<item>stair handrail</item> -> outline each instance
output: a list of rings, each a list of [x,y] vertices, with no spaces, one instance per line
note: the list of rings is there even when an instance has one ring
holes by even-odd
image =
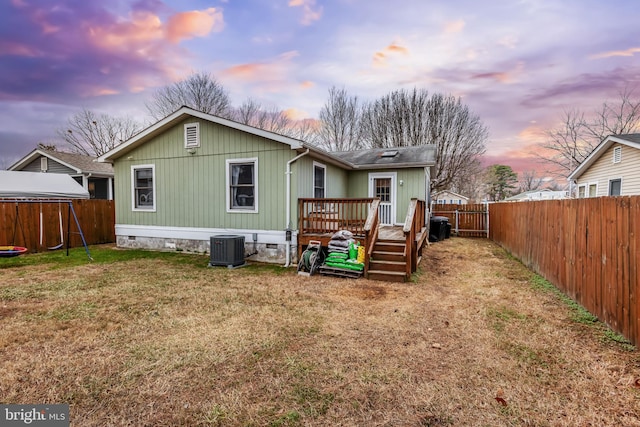
[[[418,233],[422,230],[425,225],[425,212],[426,202],[416,198],[412,198],[409,205],[403,228],[403,230],[405,237],[405,249],[406,269],[407,279],[413,272],[417,271],[418,251],[416,237]]]
[[[365,276],[368,274],[370,259],[376,242],[378,238],[379,224],[379,213],[378,215],[380,199],[376,199],[371,202],[368,216],[364,226],[366,255],[365,256],[365,265],[364,270]]]
[[[403,230],[405,237],[405,247],[404,254],[406,262],[405,274],[408,279],[414,271],[414,248],[415,234],[416,211],[418,199],[412,198],[408,207]]]

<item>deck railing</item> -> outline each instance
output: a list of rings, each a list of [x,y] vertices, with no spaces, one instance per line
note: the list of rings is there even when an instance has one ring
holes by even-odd
[[[301,198],[298,203],[299,233],[303,235],[314,234],[320,235],[324,234],[333,233],[339,230],[350,230],[355,236],[364,237],[365,233],[364,227],[370,212],[370,207],[372,202],[378,199],[370,198],[355,198],[351,199],[337,198]]]
[[[379,210],[380,200],[375,198],[371,204],[371,208],[367,219],[364,226],[365,236],[365,241],[364,245],[366,251],[364,272],[365,270],[365,275],[368,273],[370,260],[376,242],[378,238],[379,228]]]
[[[422,230],[425,225],[425,211],[426,205],[424,201],[413,198],[411,201],[408,208],[403,230],[405,237],[406,274],[408,278],[417,269],[419,250],[418,243],[416,237]]]

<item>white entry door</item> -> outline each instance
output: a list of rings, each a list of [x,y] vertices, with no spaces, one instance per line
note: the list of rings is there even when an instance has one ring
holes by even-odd
[[[395,191],[396,173],[369,173],[369,197],[380,198],[379,213],[379,221],[381,225],[394,225],[396,217],[395,211],[396,199]]]

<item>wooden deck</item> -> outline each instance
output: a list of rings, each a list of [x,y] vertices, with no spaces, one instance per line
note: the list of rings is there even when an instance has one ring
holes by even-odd
[[[364,273],[365,277],[386,280],[406,281],[417,268],[428,234],[425,221],[426,207],[425,202],[417,199],[410,199],[404,226],[379,226],[379,199],[299,199],[298,258],[310,242],[319,241],[321,245],[326,247],[337,230],[348,230],[353,234],[353,238],[365,248],[365,262]],[[368,273],[374,251],[378,252],[376,268],[372,270],[373,276]],[[388,260],[380,260],[381,256],[395,258]],[[393,267],[396,271],[389,272],[385,269]],[[390,254],[392,248],[394,253]]]
[[[392,241],[405,242],[405,236],[403,226],[379,226],[378,233],[378,240]],[[327,246],[335,232],[327,233],[307,233],[298,236],[299,245],[306,246],[312,240],[321,241],[323,246]],[[358,241],[363,244],[365,237],[363,234],[354,234],[354,240]],[[419,232],[416,240],[421,240],[423,232]]]

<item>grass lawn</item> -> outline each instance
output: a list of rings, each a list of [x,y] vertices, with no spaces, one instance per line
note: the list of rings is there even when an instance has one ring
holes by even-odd
[[[72,426],[329,426],[640,426],[640,353],[532,273],[489,240],[455,238],[427,247],[419,272],[410,283],[402,284],[313,276],[298,276],[293,269],[260,265],[238,269],[208,268],[205,256],[92,247],[93,262],[88,261],[82,247],[67,257],[61,252],[0,259],[0,403],[70,403]]]

